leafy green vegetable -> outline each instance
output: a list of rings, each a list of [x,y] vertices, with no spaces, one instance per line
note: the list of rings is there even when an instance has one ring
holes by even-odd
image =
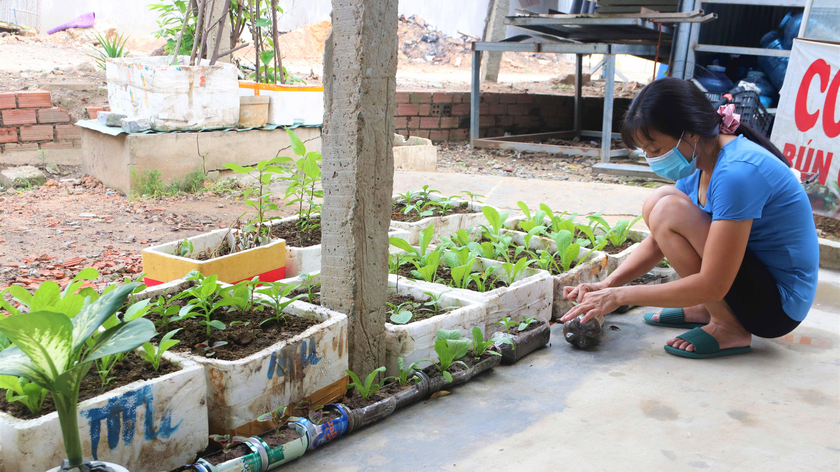
[[[473,354],[476,359],[480,358],[484,353],[492,355],[501,356],[501,353],[488,349],[492,347],[497,341],[505,344],[514,345],[511,339],[507,337],[498,337],[485,341],[483,334],[479,327],[473,327],[472,332],[473,336],[472,345]]]
[[[383,366],[373,370],[367,377],[366,380],[363,384],[357,375],[349,369],[345,370],[352,380],[347,386],[347,389],[356,388],[361,397],[367,401],[370,397],[384,386],[386,379],[384,378],[378,382],[374,381],[380,372],[385,372],[386,368]]]
[[[162,337],[157,347],[153,346],[150,342],[145,343],[141,346],[145,352],[144,360],[150,363],[156,372],[159,370],[162,356],[165,352],[173,347],[181,341],[172,339],[171,338],[182,328],[178,328],[167,333]]]
[[[274,317],[264,320],[261,324],[273,321],[280,323],[288,316],[283,312],[290,304],[299,299],[307,297],[307,294],[301,293],[290,298],[286,298],[299,288],[300,284],[285,284],[281,282],[274,282],[272,283],[267,283],[260,289],[256,292],[267,296],[268,300],[260,298],[257,302],[265,306],[273,308],[275,312]]]
[[[233,446],[237,444],[242,443],[248,440],[248,438],[240,436],[232,436],[228,434],[222,435],[215,434],[208,437],[215,442],[221,446],[223,454],[229,454]]]
[[[34,415],[39,415],[46,397],[47,390],[23,377],[18,377],[7,375],[0,375],[0,389],[6,389],[6,394],[5,398],[8,403],[15,402],[21,402]]]
[[[453,364],[460,364],[467,368],[469,367],[462,361],[455,360],[466,355],[473,343],[469,339],[461,338],[460,330],[449,330],[442,329],[438,330],[434,348],[439,360],[436,364],[447,382],[452,382],[452,377],[448,370]]]

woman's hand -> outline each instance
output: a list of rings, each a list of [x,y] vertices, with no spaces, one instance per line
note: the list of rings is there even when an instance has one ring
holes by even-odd
[[[581,322],[584,323],[596,316],[613,312],[621,305],[618,300],[617,295],[618,288],[603,288],[593,291],[589,291],[578,297],[581,301],[578,303],[559,320],[562,322],[566,322],[579,316],[583,316]],[[586,285],[600,285],[598,284],[583,284],[575,289],[576,290]]]
[[[577,286],[568,286],[564,287],[564,299],[579,303],[583,302],[583,298],[586,293],[598,291],[609,287],[609,285],[604,281],[596,283],[584,283]]]

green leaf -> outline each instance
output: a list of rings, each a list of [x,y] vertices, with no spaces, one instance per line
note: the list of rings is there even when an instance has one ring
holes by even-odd
[[[0,352],[0,375],[8,375],[16,377],[23,377],[40,385],[45,388],[50,388],[53,379],[50,378],[47,372],[43,371],[28,358],[19,348],[12,346]]]
[[[410,311],[404,310],[390,316],[390,321],[395,324],[403,325],[409,322],[414,314]]]
[[[522,211],[525,216],[526,220],[531,220],[531,215],[530,210],[526,204],[522,201],[518,201],[517,204],[518,206]]]
[[[140,284],[138,283],[131,283],[119,287],[96,301],[86,306],[72,321],[73,325],[72,334],[72,350],[77,350],[84,344],[86,339],[90,337],[99,327],[107,319],[121,308],[129,294]]]
[[[49,379],[54,380],[67,368],[73,351],[72,344],[73,324],[65,315],[48,312],[36,312],[17,315],[0,320],[0,331],[10,339],[32,362],[41,371],[47,375]]]
[[[147,299],[133,304],[128,308],[123,316],[123,321],[127,322],[137,318],[143,317],[147,313],[151,299]]]
[[[502,221],[499,212],[494,208],[489,206],[485,206],[482,208],[482,212],[487,220],[491,225],[494,229],[496,234],[498,233],[501,228]]]
[[[438,340],[457,340],[461,338],[460,330],[454,330],[440,329],[437,331],[436,338]]]
[[[304,144],[296,135],[291,129],[287,128],[286,127],[286,131],[289,137],[291,142],[291,146],[293,151],[296,155],[303,156],[306,154],[306,149]]]
[[[48,280],[42,283],[38,289],[34,294],[30,305],[29,306],[31,312],[47,310],[57,304],[61,297],[61,290],[59,286],[56,282]]]
[[[202,321],[201,324],[209,326],[219,330],[224,330],[226,329],[226,325],[222,322],[218,320],[211,320],[206,322]]]
[[[142,345],[154,337],[157,333],[153,322],[143,318],[139,318],[126,323],[122,323],[101,333],[96,339],[95,344],[81,362],[91,362],[105,356],[112,355],[132,350]]]
[[[248,174],[254,170],[254,169],[241,166],[241,165],[233,163],[228,163],[230,164],[225,164],[223,167],[227,168],[237,173],[242,174]]]
[[[472,330],[473,339],[476,344],[480,345],[484,343],[483,333],[482,333],[480,328],[476,326],[475,325]]]
[[[267,27],[271,26],[271,20],[269,19],[261,18],[254,21],[254,26],[261,28]],[[270,50],[271,54],[272,52],[271,56],[273,59],[273,51]]]
[[[18,377],[9,375],[0,375],[0,389],[10,390],[20,395],[23,394],[23,391]]]
[[[394,246],[410,254],[414,254],[418,251],[406,241],[402,238],[390,237],[389,239],[389,243]]]
[[[78,287],[82,285],[82,280],[95,280],[99,275],[99,271],[93,268],[89,267],[79,272],[73,279],[70,284],[68,284],[62,294],[62,296],[67,296],[68,294],[75,293]]]

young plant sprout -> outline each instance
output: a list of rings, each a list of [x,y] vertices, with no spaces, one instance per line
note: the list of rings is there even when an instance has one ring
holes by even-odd
[[[285,284],[281,282],[275,282],[271,283],[266,283],[263,288],[256,292],[267,296],[267,300],[261,298],[256,301],[258,303],[271,308],[275,311],[274,317],[264,320],[260,325],[273,321],[279,323],[285,320],[287,317],[283,310],[295,301],[307,296],[307,294],[299,294],[289,298],[288,296],[301,286],[298,284]]]
[[[324,420],[324,405],[317,405],[313,406],[310,401],[306,400],[299,403],[295,407],[295,409],[301,411],[303,416],[307,417],[311,422],[317,425],[321,424]]]
[[[483,203],[479,198],[483,199],[486,196],[467,191],[461,191],[460,193],[467,195],[470,199],[471,203],[479,203],[479,204]]]
[[[406,302],[398,305],[386,302],[386,304],[391,308],[385,313],[389,315],[389,319],[393,324],[403,325],[408,323],[412,319],[415,306],[414,302]]]
[[[215,434],[209,436],[209,440],[210,439],[218,444],[222,448],[222,452],[226,455],[230,453],[232,448],[236,445],[244,442],[248,440],[248,438],[240,436],[232,436],[228,434],[222,435]]]
[[[142,347],[145,352],[144,360],[150,363],[156,372],[159,370],[161,360],[164,353],[180,342],[179,340],[170,339],[182,329],[179,328],[166,333],[162,338],[157,347],[153,346],[150,342],[143,343]]]
[[[473,338],[472,343],[473,354],[476,359],[479,359],[484,353],[498,356],[502,356],[500,352],[488,349],[491,347],[497,342],[513,345],[513,343],[511,339],[507,337],[498,337],[485,341],[482,331],[477,326],[472,329]]]
[[[369,398],[383,387],[387,379],[385,378],[378,382],[374,381],[380,372],[385,372],[386,368],[383,366],[372,371],[367,377],[364,383],[362,383],[357,375],[349,369],[345,370],[352,380],[347,386],[347,390],[355,388],[363,399],[367,401]]]
[[[518,331],[521,332],[526,330],[531,324],[536,323],[537,320],[534,318],[525,317],[522,322],[518,325]]]
[[[402,357],[398,357],[398,376],[391,378],[398,382],[402,386],[407,386],[409,382],[413,379],[418,382],[420,379],[412,374],[417,370],[418,370],[417,363],[413,364],[407,369],[404,368],[404,360]]]
[[[631,221],[628,219],[619,219],[615,225],[611,227],[607,221],[599,213],[592,215],[586,217],[598,224],[595,226],[599,226],[606,232],[606,238],[612,245],[616,247],[620,246],[626,242],[630,229],[642,218],[641,214]]]
[[[452,382],[452,374],[447,371],[453,364],[460,364],[466,368],[469,367],[462,361],[455,360],[466,355],[469,350],[472,346],[472,341],[468,339],[462,338],[459,330],[451,330],[442,329],[438,330],[434,348],[438,356],[438,362],[435,363],[430,360],[425,360],[436,365],[447,382]]]
[[[505,332],[510,335],[510,328],[514,326],[517,326],[517,322],[513,321],[512,321],[510,317],[505,317],[501,320],[494,323],[496,324],[500,324],[505,327]]]
[[[285,439],[285,434],[281,432],[282,427],[290,420],[290,416],[286,414],[286,406],[280,406],[276,410],[260,415],[257,419],[258,422],[273,422],[275,431],[278,436]]]
[[[211,343],[208,341],[204,341],[206,342],[196,344],[194,348],[203,349],[205,357],[211,357],[215,355],[218,348],[228,344],[226,341],[218,341]]]
[[[6,389],[6,403],[19,402],[25,406],[34,415],[39,415],[46,397],[47,390],[23,377],[18,377],[7,375],[0,375],[0,389]]]
[[[194,247],[193,242],[186,238],[176,244],[175,254],[181,257],[187,257],[194,251]]]

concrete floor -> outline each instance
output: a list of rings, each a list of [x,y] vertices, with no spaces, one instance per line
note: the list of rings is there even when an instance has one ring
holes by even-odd
[[[683,331],[645,325],[641,315],[651,309],[641,308],[608,319],[618,329],[605,332],[600,346],[591,351],[577,351],[562,340],[562,326],[553,325],[551,346],[534,353],[515,366],[502,366],[452,390],[452,395],[408,407],[374,425],[339,440],[284,467],[287,471],[428,470],[656,470],[840,470],[840,273],[821,271],[817,300],[807,319],[792,334],[778,340],[754,339],[749,355],[699,361],[668,355],[662,347],[666,340]],[[606,184],[540,181],[484,176],[403,172],[395,174],[395,192],[415,189],[428,182],[446,194],[462,190],[478,191],[488,196],[487,203],[513,209],[517,200],[583,213],[598,211],[613,215],[637,215],[650,189]]]
[[[608,319],[618,330],[607,331],[595,351],[577,351],[562,340],[562,326],[553,325],[551,346],[534,353],[514,366],[502,366],[452,390],[452,395],[408,407],[374,425],[340,439],[283,468],[290,471],[427,470],[651,470],[677,469],[802,471],[819,470],[836,471],[840,464],[840,273],[821,272],[820,298],[802,325],[789,336],[776,340],[754,339],[749,355],[700,361],[671,356],[662,349],[665,340],[682,331],[644,325],[641,315],[649,310],[642,307]]]

